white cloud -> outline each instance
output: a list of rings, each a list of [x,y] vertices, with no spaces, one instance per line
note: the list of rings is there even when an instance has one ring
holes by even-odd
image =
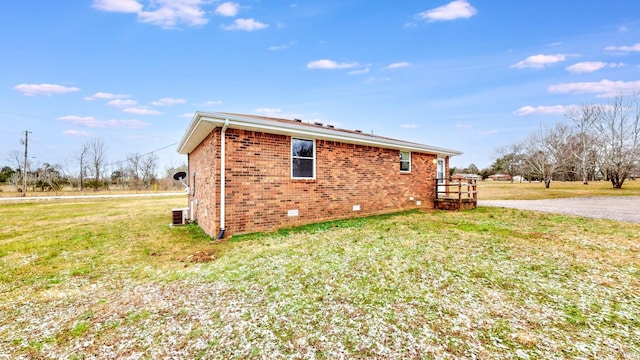
[[[343,69],[356,67],[358,63],[339,63],[332,60],[322,59],[323,60],[318,60],[307,63],[307,68],[312,69]]]
[[[97,100],[103,100],[120,99],[129,98],[130,96],[129,95],[119,94],[115,94],[103,92],[98,92],[93,95],[88,97],[83,98],[88,101]]]
[[[640,52],[640,43],[636,43],[636,44],[629,46],[611,46],[605,47],[605,50],[608,51],[624,53],[625,54],[631,52]]]
[[[145,127],[149,125],[149,123],[144,122],[137,120],[99,120],[93,117],[84,117],[72,115],[56,118],[60,121],[68,122],[74,125],[92,128],[107,128],[111,129],[116,128],[140,128]]]
[[[455,127],[458,128],[464,129],[465,128],[471,128],[474,126],[471,124],[456,124]]]
[[[556,105],[552,106],[539,106],[535,107],[531,106],[524,106],[515,111],[514,114],[521,116],[534,115],[552,115],[565,114],[570,110],[576,107],[576,105]]]
[[[124,112],[139,115],[158,115],[162,114],[162,112],[144,107],[133,107],[131,108],[126,108],[123,110]]]
[[[49,96],[55,94],[60,94],[80,91],[80,89],[76,87],[68,87],[60,85],[42,83],[44,84],[21,84],[14,86],[14,89],[22,93],[26,96],[31,96],[38,95]]]
[[[447,4],[433,9],[422,12],[417,15],[421,18],[426,19],[431,22],[440,21],[445,21],[469,18],[477,14],[477,10],[465,0],[454,0]]]
[[[257,30],[261,30],[266,28],[270,25],[259,22],[253,19],[254,18],[246,19],[241,18],[235,20],[233,24],[228,26],[222,26],[223,30],[236,31],[234,30],[248,31],[248,32]]]
[[[606,67],[614,68],[618,67],[622,67],[626,66],[622,63],[607,63],[599,61],[595,61],[593,62],[583,62],[577,63],[566,68],[569,72],[578,74],[581,73],[589,73],[597,71]]]
[[[180,115],[180,117],[185,118],[192,118],[194,115],[194,113],[182,113],[184,114]]]
[[[416,124],[401,124],[400,127],[406,129],[415,129],[420,127],[420,125]]]
[[[135,13],[140,22],[153,24],[166,28],[174,28],[180,24],[185,24],[189,26],[201,26],[208,22],[205,11],[200,6],[210,3],[205,0],[157,0],[148,2],[150,9],[145,9],[141,3],[135,0],[94,0],[92,6],[98,10],[110,12]]]
[[[70,136],[77,137],[89,137],[93,136],[90,132],[70,129],[68,130],[63,131],[63,134]]]
[[[564,54],[546,55],[540,54],[527,57],[526,59],[515,64],[510,67],[515,68],[530,68],[541,69],[549,65],[567,60],[568,57],[577,55]]]
[[[400,68],[407,67],[411,66],[411,64],[407,62],[396,62],[398,63],[393,63],[387,66],[386,68],[389,69],[395,69]]]
[[[271,46],[267,49],[270,51],[275,51],[284,50],[289,48],[295,45],[297,43],[294,41],[292,41],[287,44],[281,45],[277,45]]]
[[[222,16],[224,16],[232,17],[236,16],[239,10],[239,6],[237,3],[231,2],[225,2],[217,6],[215,13]]]
[[[282,116],[282,110],[279,108],[259,108],[255,109],[255,112],[261,114],[268,114],[264,116],[276,117],[281,116]]]
[[[162,98],[158,100],[152,102],[151,104],[155,106],[168,106],[181,104],[185,104],[187,100],[180,98],[172,98],[166,97],[168,98]]]
[[[358,70],[354,70],[347,73],[350,75],[356,75],[369,73],[370,69],[367,67],[367,68],[360,69]]]
[[[107,105],[110,106],[114,107],[121,108],[131,107],[137,105],[137,101],[130,99],[116,99],[108,102]]]
[[[634,81],[613,81],[605,79],[598,82],[585,82],[563,83],[549,86],[548,91],[552,93],[562,93],[583,94],[588,93],[597,94],[598,97],[609,97],[621,94],[628,94],[640,90],[640,80]]]
[[[629,30],[627,26],[623,26],[619,27],[619,32],[627,32]]]
[[[92,6],[97,9],[103,11],[111,12],[134,13],[139,13],[142,9],[142,4],[135,0],[94,0]]]
[[[223,102],[219,100],[208,100],[210,101],[205,101],[204,103],[197,105],[200,106],[215,106],[223,104]]]

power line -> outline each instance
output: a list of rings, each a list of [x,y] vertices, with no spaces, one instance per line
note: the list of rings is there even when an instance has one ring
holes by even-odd
[[[178,144],[180,142],[177,142],[170,144],[154,150],[148,152],[140,155],[142,158],[142,156],[146,156],[160,151],[168,148],[172,146],[174,146]],[[114,166],[112,165],[123,163],[127,161],[126,159],[124,160],[117,161],[110,163],[109,163],[104,166]]]

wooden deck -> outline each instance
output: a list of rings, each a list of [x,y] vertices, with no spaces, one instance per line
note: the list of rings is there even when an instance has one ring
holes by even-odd
[[[477,207],[477,183],[473,180],[462,180],[440,179],[435,179],[436,187],[435,191],[436,197],[434,203],[435,209],[454,211],[470,209],[473,209]]]

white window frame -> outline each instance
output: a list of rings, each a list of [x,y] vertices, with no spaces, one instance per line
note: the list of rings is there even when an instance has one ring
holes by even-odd
[[[402,149],[399,153],[400,161],[399,159],[400,167],[400,172],[403,173],[411,173],[412,165],[412,153],[409,151],[402,151]],[[408,170],[402,170],[402,164],[403,162],[407,163],[408,161],[409,166]],[[408,155],[408,160],[403,160],[402,157],[403,153],[409,154]]]
[[[292,179],[311,180],[315,180],[316,176],[316,143],[315,139],[295,138],[291,136],[290,153],[291,160],[290,165],[290,169],[291,167],[290,174]],[[309,159],[313,161],[312,170],[312,177],[298,177],[294,176],[294,167],[293,165],[294,159],[305,159],[309,160]],[[293,144],[295,140],[312,141],[313,145],[313,158],[307,157],[293,156]]]

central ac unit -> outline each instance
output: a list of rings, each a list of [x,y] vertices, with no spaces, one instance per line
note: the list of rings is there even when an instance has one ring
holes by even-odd
[[[172,210],[172,225],[176,226],[177,225],[184,225],[187,223],[188,213],[189,208],[175,208],[173,209]]]

